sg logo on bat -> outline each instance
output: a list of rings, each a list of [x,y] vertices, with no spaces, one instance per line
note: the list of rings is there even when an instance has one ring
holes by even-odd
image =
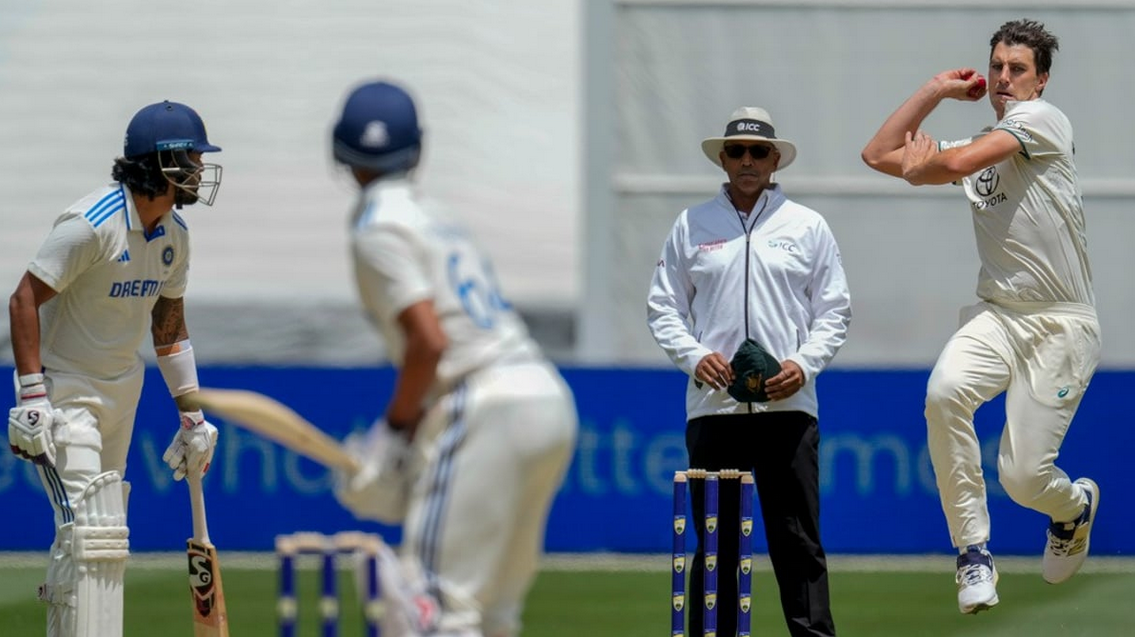
[[[202,546],[190,543],[188,555],[190,587],[194,593],[194,602],[198,613],[203,617],[208,617],[216,605],[214,583],[215,579],[213,563],[206,549]]]

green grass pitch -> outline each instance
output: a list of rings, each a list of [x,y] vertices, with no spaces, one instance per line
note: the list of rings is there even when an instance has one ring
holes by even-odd
[[[869,572],[832,570],[831,581],[833,608],[839,633],[844,637],[939,637],[980,635],[984,637],[1098,637],[1132,634],[1135,621],[1135,572],[1087,572],[1060,586],[1045,585],[1038,573],[1003,573],[999,586],[1001,605],[977,616],[962,616],[956,611],[953,577],[951,572]],[[524,615],[526,637],[629,637],[669,634],[669,573],[665,571],[545,570],[539,574]],[[126,584],[126,636],[191,637],[189,593],[184,569],[173,560],[166,566],[129,569]],[[223,580],[233,637],[269,637],[275,635],[276,572],[265,568],[225,567],[222,554]],[[0,565],[0,633],[5,637],[41,637],[44,633],[44,607],[34,600],[34,591],[44,572],[40,567]],[[754,574],[754,636],[782,637],[787,635],[779,610],[772,573],[765,571]],[[316,616],[317,570],[299,571],[301,637],[320,635]],[[343,594],[341,636],[363,635],[349,574],[340,573]]]

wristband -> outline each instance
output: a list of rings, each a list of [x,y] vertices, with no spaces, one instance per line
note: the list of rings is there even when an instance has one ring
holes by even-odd
[[[177,397],[199,389],[195,357],[189,340],[179,342],[175,345],[171,354],[157,357],[157,364],[166,383],[172,397]]]
[[[17,378],[18,386],[17,390],[18,402],[21,406],[33,402],[45,400],[47,397],[47,391],[45,383],[45,376],[41,373],[32,373],[34,374],[19,375]]]
[[[190,430],[205,422],[204,415],[200,409],[195,411],[186,411],[180,412],[180,424],[183,429]]]
[[[18,375],[18,383],[20,387],[27,387],[38,384],[43,384],[45,379],[44,373],[33,373],[31,374]]]

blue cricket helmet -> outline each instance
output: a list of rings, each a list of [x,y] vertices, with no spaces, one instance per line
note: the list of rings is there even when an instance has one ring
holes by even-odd
[[[182,150],[188,152],[216,152],[222,149],[209,143],[203,121],[195,111],[186,105],[166,100],[162,102],[148,105],[137,112],[128,125],[124,142],[124,157],[130,158],[166,150]]]
[[[332,131],[333,152],[335,160],[341,163],[386,172],[406,171],[416,166],[420,152],[422,133],[413,99],[404,89],[391,83],[379,81],[364,84],[356,88],[348,95],[339,119]]]

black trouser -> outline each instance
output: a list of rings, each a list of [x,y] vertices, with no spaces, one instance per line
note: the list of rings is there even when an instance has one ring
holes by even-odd
[[[771,561],[779,588],[781,604],[792,637],[836,635],[830,608],[826,559],[820,540],[819,515],[818,425],[815,418],[802,412],[775,412],[758,414],[711,416],[692,419],[687,425],[686,440],[690,468],[711,470],[734,469],[753,471]],[[739,511],[740,489],[738,480],[721,480],[719,494],[717,636],[732,637],[736,634],[738,582],[736,576],[739,560]],[[690,637],[703,636],[704,586],[704,480],[693,480],[688,484],[693,513],[690,526],[695,527],[699,543],[690,568],[688,615]]]

